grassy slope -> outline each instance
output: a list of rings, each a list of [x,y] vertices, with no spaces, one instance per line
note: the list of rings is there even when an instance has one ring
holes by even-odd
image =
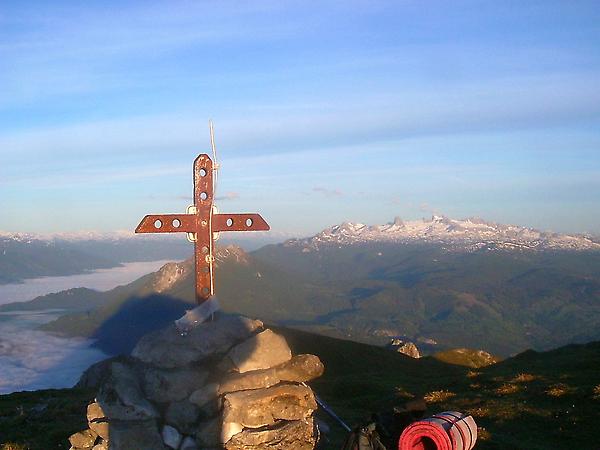
[[[476,370],[448,365],[429,357],[416,361],[380,348],[288,330],[284,331],[294,351],[318,354],[326,365],[326,374],[311,385],[349,425],[357,424],[372,412],[384,411],[395,405],[400,405],[412,396],[424,396],[428,400],[429,414],[450,409],[467,412],[473,415],[481,429],[481,438],[476,448],[480,450],[503,450],[520,449],[535,450],[589,448],[598,448],[595,429],[600,418],[600,343],[569,346],[546,353],[527,352],[495,365]],[[336,430],[333,449],[338,447],[343,434]]]
[[[527,352],[495,365],[476,370],[450,365],[429,357],[417,360],[377,347],[310,334],[295,330],[278,329],[288,340],[295,353],[311,353],[319,355],[326,367],[325,375],[311,384],[317,393],[350,425],[358,424],[372,412],[386,411],[414,396],[426,396],[430,413],[451,409],[472,413],[480,427],[481,437],[476,448],[480,450],[536,450],[586,448],[598,448],[595,432],[600,414],[600,343],[566,347],[546,353]],[[10,442],[28,445],[31,450],[48,450],[66,448],[66,437],[85,426],[85,405],[94,396],[91,392],[65,389],[0,396],[0,445]],[[345,434],[332,424],[331,449],[338,449]],[[38,405],[48,405],[41,412]]]
[[[0,450],[11,449],[9,443],[19,444],[14,449],[41,450],[69,449],[68,436],[87,427],[86,408],[88,403],[94,399],[94,393],[86,390],[68,389],[60,390],[48,390],[29,392],[21,392],[0,396]]]

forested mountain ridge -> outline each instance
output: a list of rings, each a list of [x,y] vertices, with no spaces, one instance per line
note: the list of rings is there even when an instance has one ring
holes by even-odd
[[[563,250],[529,251],[511,250],[456,252],[436,244],[409,244],[390,242],[364,242],[350,245],[327,246],[313,252],[305,252],[302,247],[287,243],[267,246],[249,254],[234,246],[221,249],[217,256],[216,284],[219,300],[224,310],[260,318],[270,323],[294,327],[318,333],[376,344],[383,344],[393,337],[401,336],[419,343],[437,343],[439,349],[462,347],[482,349],[504,357],[529,348],[544,350],[572,343],[581,343],[600,339],[600,252]],[[153,288],[151,275],[126,297],[122,291],[106,293],[104,305],[92,315],[66,317],[48,325],[50,329],[95,336],[100,339],[111,339],[107,330],[114,330],[125,321],[133,327],[140,320],[150,324],[153,318],[177,316],[194,304],[192,262],[187,261],[171,284],[158,292]],[[106,326],[108,319],[116,328]],[[153,276],[164,276],[164,270]],[[92,321],[97,324],[86,328]]]

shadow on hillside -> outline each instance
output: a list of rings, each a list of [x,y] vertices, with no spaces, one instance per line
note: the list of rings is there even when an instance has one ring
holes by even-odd
[[[96,341],[94,346],[111,355],[122,354],[129,354],[141,337],[148,333],[164,327],[178,319],[194,306],[177,298],[158,294],[144,297],[133,297],[123,302],[113,314],[103,319],[99,326],[91,337]]]

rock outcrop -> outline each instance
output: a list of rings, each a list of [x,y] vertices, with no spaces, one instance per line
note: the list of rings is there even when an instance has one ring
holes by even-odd
[[[421,355],[416,345],[412,342],[406,341],[396,338],[394,338],[388,343],[387,348],[388,348],[399,353],[401,353],[413,358],[420,358]]]
[[[97,381],[98,394],[95,401],[87,407],[88,429],[70,436],[71,450],[133,450],[188,450],[211,449],[242,450],[280,449],[309,450],[316,446],[313,414],[317,407],[314,394],[304,383],[320,376],[324,369],[320,360],[314,355],[293,355],[284,337],[264,328],[262,322],[238,316],[218,315],[216,320],[202,324],[182,335],[173,325],[143,337],[132,352],[132,356],[115,358],[94,366],[86,375],[83,384],[88,387]]]
[[[470,349],[466,348],[455,348],[436,353],[432,355],[435,359],[451,364],[474,368],[479,368],[488,366],[499,362],[501,359],[483,350]]]

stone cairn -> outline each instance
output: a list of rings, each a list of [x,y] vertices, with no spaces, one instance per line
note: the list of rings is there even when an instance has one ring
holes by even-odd
[[[316,442],[313,414],[317,407],[314,394],[304,383],[320,376],[325,368],[315,355],[292,355],[286,340],[269,329],[265,329],[262,322],[239,316],[220,315],[214,320],[200,325],[183,334],[173,325],[143,337],[132,352],[132,356],[115,358],[93,365],[83,376],[78,386],[98,386],[97,399],[87,407],[88,429],[70,436],[71,450],[159,450],[172,449],[183,450],[218,449],[237,450],[284,449],[303,450],[314,449]]]

